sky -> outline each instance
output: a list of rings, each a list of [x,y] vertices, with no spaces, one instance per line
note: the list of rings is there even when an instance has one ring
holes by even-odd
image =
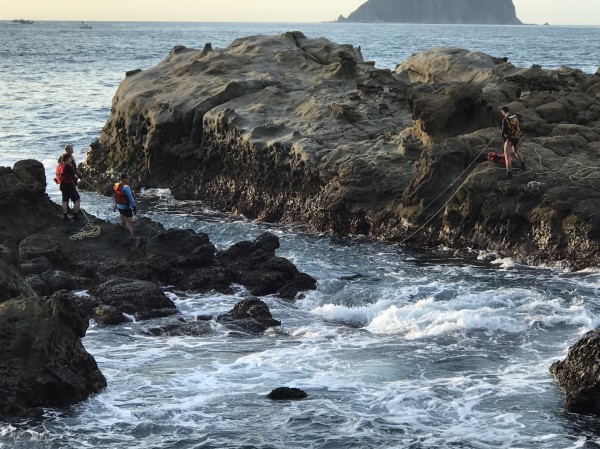
[[[2,0],[0,11],[0,20],[24,19],[35,20],[133,21],[232,22],[312,22],[335,21],[339,15],[347,16],[367,0],[172,0],[168,1],[162,0]],[[555,25],[600,25],[600,0],[572,0],[568,2],[561,0],[513,0],[519,19],[525,23],[542,24],[546,22]]]

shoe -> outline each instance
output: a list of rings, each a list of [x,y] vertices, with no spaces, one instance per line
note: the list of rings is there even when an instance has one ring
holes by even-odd
[[[70,221],[70,219],[67,214],[63,214],[62,222],[63,221]]]
[[[511,173],[510,171],[506,173],[505,178],[506,180],[513,179],[512,171]]]
[[[82,221],[83,219],[83,218],[79,216],[80,215],[74,213],[73,216],[73,221]]]

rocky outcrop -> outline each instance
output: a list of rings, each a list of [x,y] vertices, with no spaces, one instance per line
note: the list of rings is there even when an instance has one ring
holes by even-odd
[[[278,36],[257,36],[235,40],[228,48],[195,50],[177,47],[155,67],[126,76],[115,95],[111,115],[81,170],[97,185],[110,186],[108,174],[127,169],[140,177],[142,186],[169,187],[176,198],[197,198],[219,209],[270,222],[308,225],[313,231],[359,234],[420,245],[442,245],[499,251],[531,263],[563,262],[574,269],[600,264],[599,182],[594,170],[600,132],[600,99],[597,94],[600,77],[564,67],[554,70],[515,67],[505,59],[453,48],[436,49],[409,58],[393,72],[379,69],[364,61],[358,49],[293,32]],[[506,183],[502,166],[484,160],[487,151],[501,151],[499,107],[507,104],[521,116],[525,134],[521,145],[527,167]]]
[[[516,15],[515,7],[512,0],[368,0],[346,18],[340,15],[339,22],[381,22],[443,24],[500,24],[511,25],[522,24]]]
[[[600,327],[589,332],[570,349],[565,360],[553,363],[550,370],[556,380],[566,393],[566,406],[569,411],[577,413],[600,415],[600,372],[597,367],[600,360]]]
[[[267,396],[270,400],[299,400],[308,397],[307,393],[300,389],[291,387],[278,387],[271,391]]]
[[[106,387],[106,380],[99,370],[93,357],[87,353],[81,343],[81,339],[86,333],[88,321],[78,313],[68,297],[57,294],[46,300],[36,297],[8,300],[0,305],[0,394],[2,398],[0,402],[0,420],[23,415],[33,408],[42,407],[65,407],[78,402]]]
[[[255,295],[276,294],[292,300],[299,291],[316,288],[316,281],[308,275],[301,273],[287,260],[277,257],[275,253],[280,241],[274,234],[265,233],[254,241],[240,242],[228,250],[218,252],[207,235],[190,230],[166,230],[158,223],[136,218],[134,228],[140,231],[134,239],[128,237],[118,226],[86,215],[101,230],[100,237],[71,241],[70,236],[81,228],[81,224],[61,221],[60,209],[46,196],[43,165],[36,161],[23,161],[16,164],[14,169],[4,168],[0,172],[0,196],[5,202],[4,213],[0,219],[0,241],[2,245],[2,257],[0,261],[0,298],[4,300],[20,296],[49,295],[59,290],[89,289],[93,300],[80,300],[87,315],[92,317],[95,307],[101,307],[102,316],[110,316],[110,321],[114,321],[113,312],[130,315],[137,319],[145,319],[175,312],[174,306],[157,285],[171,285],[182,290],[230,292],[232,283],[244,285]],[[28,200],[26,209],[20,196]],[[24,227],[15,217],[24,219]]]
[[[253,297],[241,301],[235,305],[233,309],[228,312],[217,317],[217,322],[235,330],[254,334],[261,333],[270,327],[278,326],[282,325],[280,321],[273,319],[268,306],[261,300]]]
[[[183,290],[232,292],[232,283],[244,284],[251,290],[293,299],[300,290],[316,288],[316,281],[274,254],[280,243],[275,235],[267,233],[250,242],[242,242],[232,249],[219,253],[206,235],[189,230],[164,230],[161,225],[147,220],[135,219],[136,238],[130,238],[116,225],[86,215],[101,231],[98,237],[79,240],[69,239],[73,233],[81,230],[82,224],[62,221],[60,208],[46,196],[43,165],[36,161],[21,161],[12,168],[0,167],[0,200],[3,212],[0,216],[0,396],[0,420],[23,415],[36,407],[64,407],[82,400],[105,387],[106,383],[92,356],[86,352],[81,343],[91,318],[100,324],[110,325],[177,314],[176,304],[166,296],[161,286],[167,284]],[[239,329],[257,330],[278,324],[262,301],[257,299],[237,308],[222,319]],[[210,325],[190,325],[183,329],[189,335],[202,335],[210,331]],[[88,294],[66,292],[74,289],[88,290]],[[163,331],[175,333],[175,327]]]

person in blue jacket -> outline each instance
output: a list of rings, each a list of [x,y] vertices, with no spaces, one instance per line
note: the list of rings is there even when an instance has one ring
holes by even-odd
[[[114,184],[113,190],[115,194],[115,202],[119,212],[121,225],[128,235],[133,236],[132,218],[137,212],[137,206],[130,186],[129,185],[129,176],[125,173],[121,175],[121,181]]]

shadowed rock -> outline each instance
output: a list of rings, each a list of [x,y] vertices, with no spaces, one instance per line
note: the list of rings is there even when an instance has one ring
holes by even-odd
[[[600,415],[600,373],[598,369],[600,350],[600,327],[589,332],[573,346],[571,347],[565,360],[553,363],[550,370],[555,379],[564,390],[566,395],[566,406],[569,411],[577,413]]]
[[[24,415],[34,407],[66,407],[82,400],[106,387],[105,378],[99,370],[93,357],[86,352],[81,343],[81,339],[85,334],[88,324],[87,319],[80,315],[67,296],[57,294],[46,300],[36,297],[10,300],[0,304],[0,394],[3,398],[0,402],[0,419]]]
[[[280,326],[281,322],[272,318],[269,308],[264,302],[257,298],[249,298],[243,300],[236,304],[232,310],[227,313],[217,317],[217,322],[223,324],[232,329],[243,332],[255,334],[263,332],[270,327],[276,326]]]
[[[299,400],[308,397],[307,393],[302,390],[297,388],[283,387],[278,387],[273,390],[269,393],[267,397],[272,400]]]

